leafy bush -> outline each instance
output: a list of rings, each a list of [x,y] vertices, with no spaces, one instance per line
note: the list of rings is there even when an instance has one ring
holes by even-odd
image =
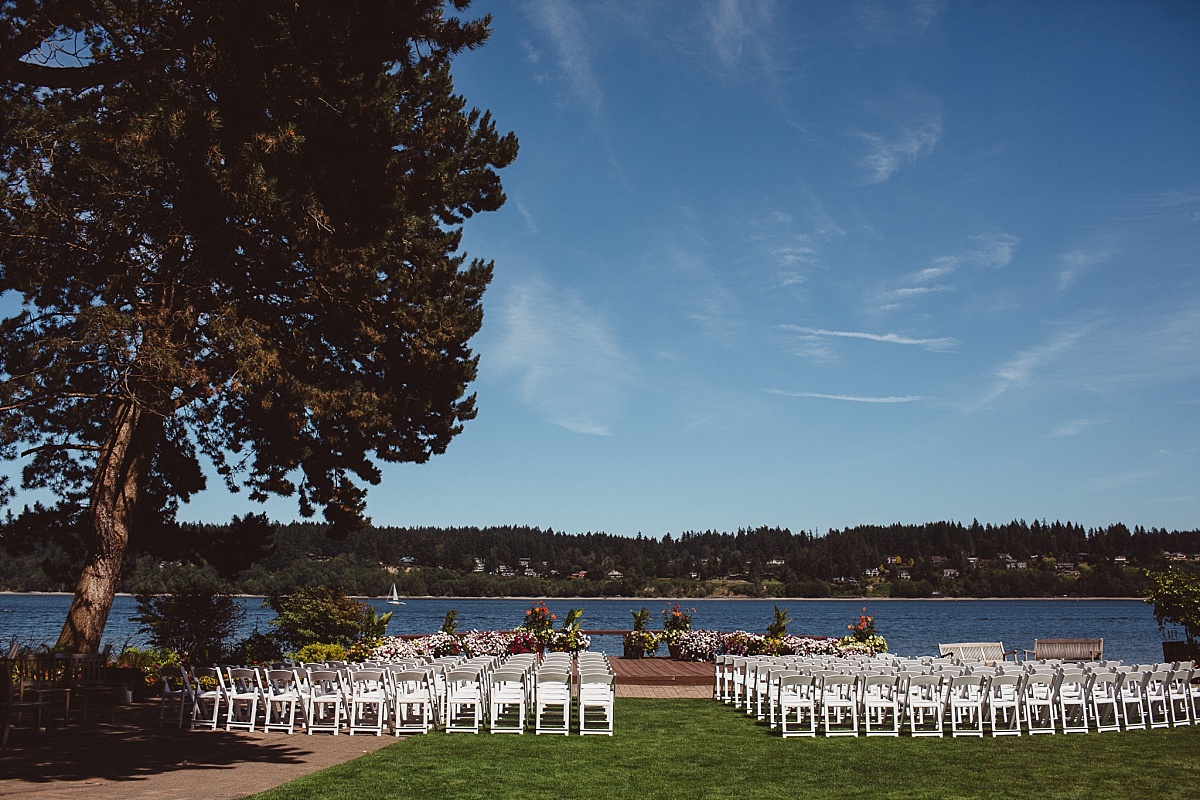
[[[1194,645],[1200,638],[1200,576],[1175,568],[1171,568],[1166,572],[1146,572],[1153,584],[1146,591],[1145,601],[1154,605],[1153,613],[1160,629],[1164,631],[1167,623],[1182,626],[1188,645]]]
[[[293,656],[294,660],[306,663],[334,661],[347,661],[347,648],[340,644],[313,643],[301,647]]]
[[[252,633],[235,645],[230,654],[230,662],[237,664],[250,665],[277,662],[282,660],[284,649],[277,634],[271,632],[263,633],[256,628]]]
[[[113,659],[113,666],[121,668],[133,668],[141,670],[144,676],[144,681],[147,688],[158,687],[158,668],[165,665],[180,664],[180,659],[178,654],[169,650],[157,648],[140,648],[132,646],[127,646]]]
[[[228,645],[245,615],[244,611],[232,596],[204,579],[192,579],[177,583],[169,594],[155,595],[140,594],[136,596],[138,612],[131,620],[140,623],[140,630],[147,635],[151,645],[177,653],[185,664],[213,664],[223,659]]]
[[[338,587],[309,587],[289,596],[271,596],[264,603],[277,613],[271,623],[285,647],[298,649],[310,644],[322,643],[339,644],[347,647],[366,635],[377,636],[390,620],[390,613],[376,618],[373,606],[349,597]]]

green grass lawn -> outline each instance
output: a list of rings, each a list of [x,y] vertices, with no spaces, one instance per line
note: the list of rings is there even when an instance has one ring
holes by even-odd
[[[1195,798],[1200,796],[1200,726],[1166,730],[969,739],[805,738],[785,740],[729,708],[709,701],[618,699],[615,737],[444,734],[439,732],[413,737],[348,763],[300,779],[254,797],[258,800],[312,799],[381,800],[471,798],[536,800],[690,798],[1022,798]]]

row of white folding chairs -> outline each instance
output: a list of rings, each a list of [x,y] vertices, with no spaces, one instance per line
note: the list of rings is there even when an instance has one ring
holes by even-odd
[[[488,726],[491,733],[524,733],[531,722],[535,734],[568,734],[574,729],[582,735],[597,734],[613,735],[614,709],[613,672],[605,655],[585,652],[579,654],[577,666],[569,654],[551,653],[542,661],[531,664],[515,665],[510,661],[491,674]],[[578,694],[573,696],[573,686],[575,675],[578,679]],[[572,727],[572,709],[574,705],[577,725]]]
[[[808,718],[807,735],[815,734],[817,713],[822,716],[826,733],[857,733],[859,714],[869,735],[898,735],[905,717],[914,735],[943,735],[943,719],[955,735],[981,735],[986,723],[995,735],[1018,734],[1023,725],[1032,733],[1079,732],[1137,727],[1188,724],[1194,719],[1198,685],[1191,664],[1165,673],[1161,670],[1122,674],[1099,670],[1008,665],[1007,676],[1003,667],[980,665],[978,671],[964,665],[924,664],[920,670],[902,671],[873,660],[877,670],[813,659],[761,658],[736,659],[730,671],[736,678],[725,677],[731,702],[762,720],[764,701],[774,728],[777,708],[782,719],[789,710]],[[788,685],[781,696],[780,679],[789,675]],[[812,682],[796,679],[796,673],[816,679]],[[784,723],[783,729],[791,735],[798,735]],[[836,671],[819,669],[837,665]]]
[[[310,733],[317,731],[381,734],[384,726],[390,724],[397,733],[429,730],[435,717],[436,701],[428,670],[410,670],[397,666],[386,670],[375,668],[329,669],[322,665],[284,669],[225,666],[180,671],[183,687],[170,698],[179,704],[179,722],[183,721],[187,705],[191,707],[191,721],[215,729],[224,720],[225,730],[243,729],[249,732],[261,726],[264,731],[280,730],[292,734],[298,725]],[[422,716],[418,723],[406,718],[419,702]]]
[[[768,671],[782,666],[794,669],[855,673],[873,671],[900,671],[935,673],[945,676],[977,673],[990,674],[1028,674],[1040,670],[1084,669],[1089,672],[1119,669],[1122,662],[1024,662],[1020,664],[1001,662],[966,662],[951,658],[903,658],[886,655],[848,659],[820,656],[758,657],[719,657],[715,666],[714,696],[762,719],[765,704],[770,702],[773,686],[768,686],[765,676]],[[1152,726],[1192,724],[1197,718],[1197,709],[1200,702],[1200,676],[1190,662],[1180,665],[1161,664],[1148,667],[1124,667],[1125,674],[1170,671],[1168,676],[1157,675],[1146,679],[1145,685],[1133,685],[1131,676],[1124,680],[1124,693],[1132,705],[1140,694],[1145,711],[1139,716],[1134,705],[1130,706],[1129,723],[1135,728],[1143,717],[1148,717]],[[1110,729],[1102,722],[1103,729]]]

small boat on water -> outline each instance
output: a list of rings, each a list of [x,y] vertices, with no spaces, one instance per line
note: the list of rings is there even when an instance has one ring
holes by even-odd
[[[397,588],[394,583],[387,601],[388,604],[397,605],[401,605],[406,604],[400,600],[397,592]]]

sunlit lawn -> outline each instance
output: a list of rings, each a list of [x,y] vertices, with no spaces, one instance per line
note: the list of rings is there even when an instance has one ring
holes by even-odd
[[[707,700],[618,700],[616,737],[443,734],[416,736],[343,765],[311,775],[254,797],[260,800],[327,798],[398,800],[406,798],[520,798],[524,800],[582,798],[896,798],[1195,798],[1200,796],[1200,726],[1167,730],[969,739],[899,738],[783,739],[729,708]]]

